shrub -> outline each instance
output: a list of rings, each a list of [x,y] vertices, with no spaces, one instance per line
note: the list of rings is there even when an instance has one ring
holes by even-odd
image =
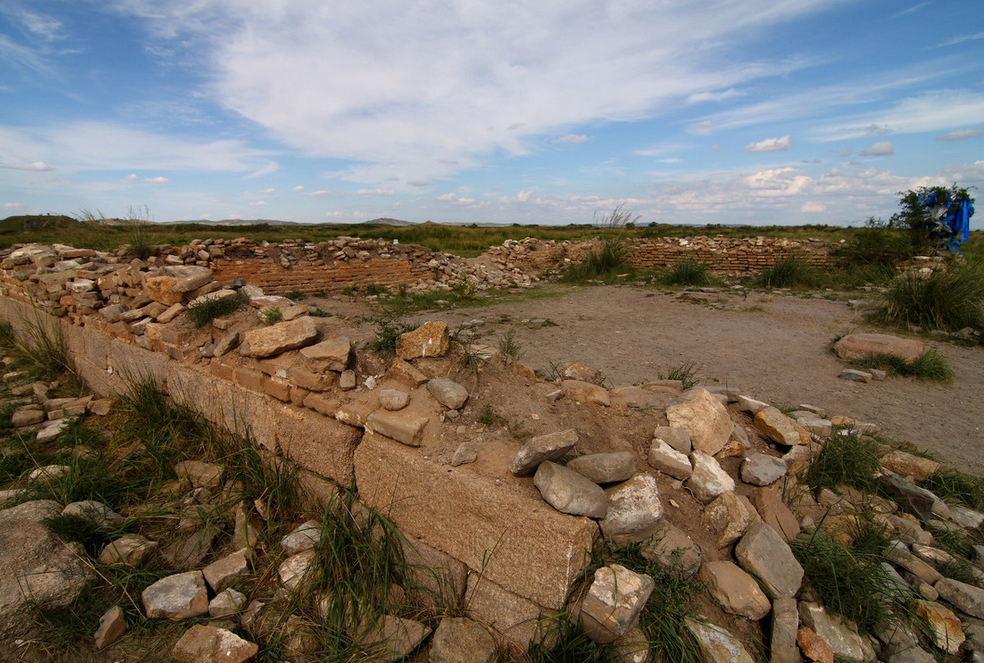
[[[863,359],[851,360],[850,365],[862,369],[878,368],[887,370],[890,374],[913,377],[941,382],[946,382],[952,379],[953,373],[945,356],[934,348],[930,348],[920,357],[912,361],[899,357],[887,355],[871,355]]]
[[[876,442],[868,437],[853,433],[849,435],[835,435],[828,439],[820,453],[810,466],[805,478],[807,484],[816,489],[823,488],[833,488],[841,484],[847,484],[864,491],[874,491],[878,485],[876,477],[880,470]]]
[[[373,319],[376,331],[374,340],[369,345],[370,349],[374,350],[385,356],[390,356],[395,354],[397,341],[402,334],[415,330],[416,326],[404,322],[398,319],[391,318],[387,319]]]
[[[837,248],[833,253],[852,267],[860,265],[873,265],[885,267],[892,267],[913,257],[914,251],[910,238],[900,230],[888,227],[885,223],[872,217],[868,219],[865,227],[857,229],[849,238],[845,244]]]
[[[267,324],[274,324],[281,321],[283,318],[283,312],[278,306],[270,306],[263,309],[261,314],[264,320]]]
[[[886,323],[903,326],[909,324],[917,325],[926,329],[938,329],[952,332],[968,327],[984,330],[984,268],[974,265],[962,265],[945,269],[939,269],[927,276],[911,273],[901,275],[894,281],[885,295],[878,317]]]
[[[706,264],[691,259],[687,259],[676,263],[666,275],[663,280],[667,285],[694,286],[700,286],[707,285],[711,280]]]
[[[186,314],[196,328],[200,328],[209,323],[216,318],[233,313],[247,305],[248,299],[245,293],[238,291],[235,297],[220,300],[208,298],[195,302],[186,309]]]
[[[757,286],[771,288],[796,288],[801,287],[805,288],[817,286],[819,278],[815,270],[803,259],[795,255],[791,255],[779,261],[775,265],[760,272],[754,281]]]

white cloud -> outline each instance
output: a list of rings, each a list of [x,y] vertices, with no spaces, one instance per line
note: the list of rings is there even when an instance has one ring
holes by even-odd
[[[386,197],[395,195],[395,191],[391,189],[374,188],[376,189],[359,189],[355,194],[362,197],[377,197],[381,196]]]
[[[894,143],[890,141],[879,141],[867,148],[858,151],[858,156],[889,156],[894,154]]]
[[[892,16],[893,19],[899,18],[913,13],[931,4],[927,0],[926,2],[922,2],[912,6]]]
[[[734,88],[730,88],[721,92],[702,92],[689,95],[686,100],[686,103],[690,104],[706,102],[716,102],[726,100],[735,97],[744,95],[744,92],[739,91]]]
[[[258,177],[278,171],[280,167],[278,163],[271,161],[255,171],[245,176],[245,179],[249,179]]]
[[[476,202],[474,198],[466,197],[461,197],[453,193],[447,193],[438,196],[435,200],[442,202],[446,202],[458,204],[469,205]]]
[[[740,3],[631,3],[599,4],[587,1],[504,4],[421,0],[411,12],[382,12],[371,3],[313,3],[300,0],[260,3],[249,0],[116,0],[117,11],[141,18],[158,42],[202,54],[212,100],[263,127],[280,140],[310,155],[360,161],[367,169],[353,169],[351,176],[367,183],[381,183],[395,173],[412,172],[421,178],[441,177],[467,167],[475,158],[495,151],[513,155],[529,153],[533,137],[588,123],[644,119],[677,107],[680,101],[731,97],[739,84],[805,67],[807,61],[743,61],[735,56],[736,45],[784,23],[849,0],[806,0],[777,3],[772,0],[746,0]]]
[[[268,188],[261,190],[255,192],[258,194],[271,194],[275,192],[275,189],[271,187],[272,188]]]
[[[406,183],[410,186],[417,187],[425,187],[432,186],[433,182],[429,180],[423,179],[418,180],[410,180]]]
[[[570,133],[556,139],[555,142],[560,143],[583,143],[588,142],[592,139],[586,135]]]
[[[304,196],[311,197],[333,197],[337,195],[330,191],[326,190],[317,190],[315,191],[307,192],[303,193]],[[296,187],[295,190],[299,190]]]
[[[984,32],[979,32],[979,33],[959,35],[939,43],[935,46],[940,47],[946,47],[956,45],[967,41],[984,39]]]
[[[162,176],[150,178],[145,178],[140,180],[147,183],[162,184],[170,183],[170,179]]]
[[[303,191],[306,188],[302,185],[297,185],[292,188],[292,191],[299,192]]]
[[[35,161],[31,162],[7,163],[0,164],[0,167],[16,170],[42,172],[54,170],[51,166],[45,162],[41,161]]]
[[[789,150],[791,147],[790,140],[790,136],[788,135],[779,138],[773,138],[751,143],[744,148],[746,152],[772,152]]]
[[[17,209],[25,207],[25,204],[20,202],[7,202],[2,206],[6,209]]]
[[[250,207],[251,206],[255,207],[262,206],[266,206],[269,204],[265,201],[259,200],[261,201],[252,201],[248,203]]]
[[[533,194],[533,191],[520,191],[516,196],[516,201],[521,202],[527,202]]]
[[[959,90],[940,90],[904,99],[887,109],[864,114],[846,117],[837,124],[821,128],[818,133],[820,140],[843,140],[872,135],[872,129],[882,132],[905,134],[945,130],[963,126],[978,124],[984,115],[984,94]]]
[[[691,125],[688,129],[691,133],[700,134],[705,134],[710,132],[715,126],[712,120],[705,120]]]
[[[801,206],[801,211],[805,213],[818,213],[826,211],[826,206],[822,204],[808,201]]]
[[[134,181],[138,179],[138,176],[134,173],[129,173],[124,179],[127,181]]]
[[[972,129],[961,129],[959,130],[955,130],[945,134],[937,135],[936,138],[937,141],[959,141],[982,136],[984,133],[978,130]]]

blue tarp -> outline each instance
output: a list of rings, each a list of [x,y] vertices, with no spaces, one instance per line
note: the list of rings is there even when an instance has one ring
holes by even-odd
[[[970,220],[975,211],[969,200],[951,203],[948,195],[941,200],[936,191],[921,194],[919,198],[919,204],[930,214],[934,221],[931,236],[952,252],[958,251],[961,244],[969,240]]]

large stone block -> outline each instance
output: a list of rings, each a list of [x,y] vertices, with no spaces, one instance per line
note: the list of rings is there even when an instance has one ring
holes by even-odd
[[[317,327],[311,318],[305,316],[291,321],[278,323],[272,326],[251,330],[245,333],[239,351],[244,356],[261,358],[276,355],[286,351],[304,347],[314,342],[318,335]]]
[[[893,356],[911,362],[922,356],[926,351],[926,345],[921,341],[914,339],[903,339],[892,335],[872,333],[859,333],[844,336],[835,343],[834,350],[839,357],[847,360],[862,359],[872,356]]]
[[[448,329],[447,323],[442,321],[431,321],[423,324],[416,330],[402,334],[397,340],[396,351],[397,356],[406,360],[422,357],[437,357],[446,355],[450,348]]]
[[[590,550],[598,532],[598,526],[589,519],[562,514],[544,503],[529,479],[497,481],[495,476],[483,476],[468,465],[452,468],[440,465],[425,457],[424,452],[367,432],[355,452],[355,474],[360,497],[366,504],[387,516],[406,534],[450,555],[504,588],[548,608],[557,609],[562,605],[570,583],[581,571],[590,558]]]
[[[733,431],[734,427],[726,408],[711,394],[705,389],[698,387],[685,392],[682,400],[667,408],[666,415],[670,426],[684,429],[689,433],[693,449],[709,455],[714,455],[726,445]]]
[[[539,621],[542,615],[551,613],[532,601],[512,593],[478,574],[469,574],[465,597],[465,610],[473,619],[491,627],[498,636],[526,651],[530,641],[539,641],[543,636]]]

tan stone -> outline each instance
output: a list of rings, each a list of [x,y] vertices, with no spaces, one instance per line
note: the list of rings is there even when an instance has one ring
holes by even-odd
[[[418,451],[368,432],[356,451],[355,468],[360,497],[367,506],[379,510],[404,532],[484,573],[485,578],[521,596],[548,608],[557,609],[563,604],[569,585],[587,563],[599,527],[589,519],[561,514],[543,502],[529,480],[496,481],[497,477],[480,475],[469,465],[452,468],[433,462]]]
[[[668,407],[665,413],[670,427],[682,428],[689,433],[693,449],[712,456],[720,451],[727,443],[733,431],[734,427],[726,408],[711,394],[705,389],[698,387],[684,393],[682,400]]]
[[[539,641],[542,636],[538,619],[543,615],[551,613],[535,603],[510,592],[497,584],[474,573],[469,575],[464,605],[466,612],[475,620],[491,627],[496,637],[503,639],[519,647],[525,651],[531,641]]]
[[[768,406],[755,415],[754,422],[755,428],[777,443],[789,447],[797,445],[809,445],[813,441],[810,433],[792,419],[773,406]]]
[[[442,321],[431,321],[425,323],[415,330],[401,335],[397,340],[396,351],[397,356],[406,360],[422,357],[439,357],[448,354],[450,346],[447,323]]]
[[[697,641],[703,655],[705,663],[754,663],[754,659],[747,652],[739,640],[724,628],[713,624],[707,624],[687,618],[685,622],[687,628]]]
[[[911,476],[918,482],[924,481],[940,469],[940,464],[930,459],[921,457],[899,450],[894,450],[881,457],[880,462],[883,467],[904,477]]]
[[[185,299],[184,293],[174,291],[174,287],[180,282],[180,279],[168,276],[148,277],[144,284],[144,289],[153,300],[169,306],[183,303]]]
[[[591,403],[607,407],[611,405],[611,399],[607,391],[601,386],[587,382],[567,379],[561,382],[561,387],[563,392],[566,397],[582,403]]]
[[[287,351],[303,347],[313,342],[318,336],[317,328],[311,317],[303,317],[291,321],[278,323],[272,326],[251,330],[245,333],[239,349],[241,355],[249,357],[269,357]]]
[[[797,634],[797,642],[803,654],[807,659],[820,663],[834,663],[834,653],[829,643],[808,627],[799,627]]]
[[[702,524],[719,533],[717,544],[718,548],[724,548],[738,540],[742,535],[748,526],[759,519],[759,515],[746,497],[737,495],[732,491],[728,491],[716,498],[706,506],[700,520]]]
[[[258,652],[258,646],[241,638],[228,630],[208,625],[199,624],[190,628],[175,645],[172,652],[175,663],[247,663],[255,658]]]
[[[771,611],[771,603],[769,599],[759,587],[754,578],[730,561],[720,560],[705,563],[700,567],[699,576],[713,597],[721,606],[725,612],[746,617],[756,621],[764,618]]]
[[[428,381],[429,377],[411,364],[396,356],[388,370],[386,376],[414,388],[420,387]]]
[[[380,434],[393,439],[403,444],[414,447],[420,446],[424,428],[429,418],[418,416],[404,410],[395,412],[381,409],[373,412],[366,418],[366,428]]]
[[[838,340],[834,345],[834,349],[839,358],[850,360],[861,359],[874,355],[881,355],[894,356],[910,362],[914,361],[926,353],[926,345],[921,341],[914,339],[904,339],[891,335],[871,333],[859,333],[848,335]]]
[[[954,654],[958,652],[961,645],[966,638],[960,621],[953,612],[939,603],[918,599],[913,602],[916,614],[920,619],[922,628],[937,648],[945,650],[948,654]]]
[[[410,593],[414,603],[429,607],[441,607],[453,610],[460,606],[466,585],[468,572],[465,564],[417,539],[400,538],[407,568],[417,587]]]
[[[752,491],[750,500],[764,522],[774,528],[787,543],[795,539],[800,531],[800,526],[795,516],[782,499],[777,489],[773,488],[759,488]]]
[[[335,337],[304,348],[299,353],[311,370],[317,373],[328,371],[340,372],[345,370],[348,366],[351,353],[351,341],[345,337]]]

